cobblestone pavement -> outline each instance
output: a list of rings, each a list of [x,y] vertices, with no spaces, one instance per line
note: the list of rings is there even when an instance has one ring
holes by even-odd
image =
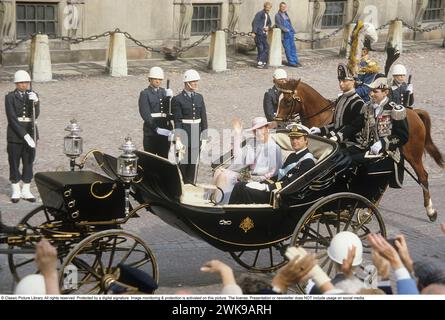
[[[248,127],[253,116],[262,115],[262,99],[264,91],[271,86],[273,69],[259,70],[252,67],[253,56],[238,56],[229,60],[229,71],[221,73],[206,72],[206,59],[189,59],[170,62],[164,61],[131,62],[130,76],[123,78],[112,78],[104,75],[100,64],[90,63],[71,65],[54,66],[54,70],[59,72],[58,81],[34,84],[34,88],[41,96],[41,115],[39,119],[40,137],[35,172],[68,168],[68,159],[62,154],[64,129],[71,118],[76,118],[83,129],[84,150],[98,148],[114,155],[120,154],[118,148],[127,134],[131,135],[138,146],[142,147],[142,122],[138,113],[137,102],[140,90],[146,86],[148,69],[155,64],[164,68],[175,92],[179,92],[182,87],[181,79],[183,70],[193,67],[201,72],[200,92],[204,95],[208,111],[209,126],[219,130],[229,128],[233,116],[238,115]],[[218,275],[200,274],[199,268],[205,261],[215,258],[221,259],[233,267],[237,273],[244,272],[227,254],[217,250],[200,240],[192,238],[162,222],[152,214],[126,224],[125,228],[136,232],[141,235],[154,251],[159,263],[161,281],[159,293],[173,293],[179,289],[186,289],[196,293],[217,293],[220,287]],[[428,222],[424,212],[421,190],[408,176],[403,190],[391,189],[387,191],[380,206],[390,235],[402,233],[408,237],[408,243],[415,260],[426,256],[445,261],[444,235],[440,233],[439,223],[444,222],[443,213],[445,209],[445,173],[427,156],[425,161],[430,180],[434,204],[439,212],[439,220],[434,223]],[[406,45],[399,62],[405,64],[413,75],[416,106],[427,110],[432,116],[432,131],[433,139],[441,150],[445,151],[445,112],[445,49],[440,48],[440,42]],[[303,51],[300,58],[304,68],[286,68],[290,77],[300,78],[329,98],[335,97],[339,91],[336,76],[336,65],[343,60],[336,56],[337,50]],[[0,112],[0,206],[6,223],[15,223],[36,205],[23,202],[13,205],[9,200],[10,193],[6,152],[6,114]],[[6,256],[0,256],[0,293],[11,292],[14,285],[8,269]],[[1,81],[0,91],[3,95],[14,87],[10,82]],[[2,79],[10,78],[15,69],[9,68],[0,68]],[[209,167],[202,166],[199,181],[204,181],[209,178]],[[383,52],[378,51],[371,54],[383,65],[385,58]],[[80,74],[70,74],[69,69]],[[33,184],[33,192],[38,192]]]

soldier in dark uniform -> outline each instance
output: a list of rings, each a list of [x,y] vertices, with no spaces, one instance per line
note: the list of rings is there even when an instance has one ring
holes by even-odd
[[[398,64],[394,66],[392,71],[393,79],[391,86],[390,97],[389,95],[390,100],[399,105],[403,105],[406,108],[411,108],[414,103],[413,86],[411,83],[406,83],[406,79],[407,71],[404,65]]]
[[[336,106],[332,123],[321,128],[311,127],[311,133],[326,136],[340,143],[347,145],[354,143],[356,134],[360,132],[363,127],[364,122],[364,118],[361,112],[364,105],[364,102],[356,92],[354,86],[354,79],[352,74],[345,64],[340,63],[337,69],[339,84],[339,86],[342,91],[336,101]]]
[[[273,76],[273,80],[274,86],[267,91],[264,95],[263,102],[263,108],[265,116],[267,119],[267,121],[273,121],[275,118],[278,109],[279,97],[281,93],[278,88],[281,85],[287,80],[287,72],[283,69],[275,69]]]
[[[33,113],[36,120],[40,112],[39,99],[37,94],[30,90],[31,77],[25,70],[18,70],[14,76],[15,90],[7,94],[5,98],[5,107],[8,124],[7,131],[7,145],[8,159],[10,170],[10,180],[12,188],[12,193],[11,200],[14,204],[22,198],[31,202],[35,202],[35,198],[30,190],[30,184],[33,177],[33,163],[35,156],[35,150],[38,133],[36,125],[33,121]],[[22,161],[22,173],[19,172],[20,161]],[[20,180],[23,180],[23,190],[20,189]]]
[[[170,145],[169,138],[172,132],[169,121],[169,101],[173,94],[171,89],[165,89],[159,86],[164,78],[164,73],[162,69],[158,67],[151,67],[149,74],[149,87],[140,92],[139,103],[139,112],[144,121],[143,132],[144,132],[143,143],[145,151],[167,158]]]
[[[198,72],[194,70],[187,70],[184,74],[183,78],[184,86],[184,90],[173,98],[172,103],[172,110],[175,121],[175,127],[176,149],[181,153],[185,147],[184,159],[180,159],[180,167],[185,185],[196,183],[197,165],[199,162],[200,151],[204,148],[207,142],[207,119],[205,103],[202,95],[196,92],[200,78]]]
[[[357,139],[358,145],[354,148],[349,149],[355,161],[359,163],[365,163],[367,160],[363,158],[367,150],[371,155],[377,155],[386,151],[393,153],[399,152],[399,148],[403,146],[408,140],[409,133],[408,128],[408,124],[406,116],[406,109],[402,106],[390,101],[388,97],[389,89],[386,78],[382,77],[376,79],[373,83],[369,85],[371,92],[371,101],[366,104],[363,109],[364,121],[364,125],[362,130]]]
[[[295,125],[289,133],[289,136],[294,153],[290,154],[276,176],[262,182],[238,182],[235,186],[230,197],[229,204],[245,204],[256,203],[258,204],[269,203],[272,191],[284,188],[300,177],[306,172],[315,166],[315,159],[308,149],[308,141],[309,129],[301,125]]]

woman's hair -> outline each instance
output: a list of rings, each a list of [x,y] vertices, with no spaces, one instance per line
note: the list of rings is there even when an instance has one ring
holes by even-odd
[[[272,288],[270,282],[265,279],[260,278],[259,276],[255,276],[248,274],[241,274],[237,282],[241,288],[243,292],[243,294],[260,294],[262,290],[271,290]]]

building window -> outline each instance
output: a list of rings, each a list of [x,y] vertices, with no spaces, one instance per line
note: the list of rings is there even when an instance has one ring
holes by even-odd
[[[220,28],[221,14],[221,5],[207,4],[201,4],[199,5],[193,5],[193,11],[191,31],[191,35],[200,35],[208,33],[213,30],[216,30]]]
[[[428,22],[443,21],[444,15],[444,1],[442,0],[429,0],[427,8],[425,10],[423,17],[423,22]]]
[[[17,2],[16,7],[16,26],[17,38],[26,38],[30,34],[35,33],[39,33],[50,35],[56,35],[57,13],[57,4],[45,3],[29,3],[31,2],[23,3]]]
[[[334,28],[342,26],[344,22],[346,3],[348,1],[326,1],[326,9],[322,19],[322,25],[321,27],[326,29],[330,28]]]

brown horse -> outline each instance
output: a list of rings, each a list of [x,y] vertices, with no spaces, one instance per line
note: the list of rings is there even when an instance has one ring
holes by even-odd
[[[428,217],[431,221],[435,221],[437,217],[437,211],[433,206],[430,194],[428,188],[428,174],[423,165],[422,157],[426,149],[429,154],[440,167],[445,169],[445,163],[440,151],[432,141],[431,132],[431,119],[427,111],[420,109],[407,109],[407,116],[409,128],[409,137],[408,141],[402,148],[402,152],[405,158],[415,171],[419,181],[423,187],[424,205]],[[278,107],[276,120],[285,122],[289,119],[293,118],[298,114],[303,125],[310,127],[320,127],[332,122],[335,106],[335,101],[331,101],[320,95],[317,91],[307,84],[298,80],[290,79],[281,88],[283,95]]]

